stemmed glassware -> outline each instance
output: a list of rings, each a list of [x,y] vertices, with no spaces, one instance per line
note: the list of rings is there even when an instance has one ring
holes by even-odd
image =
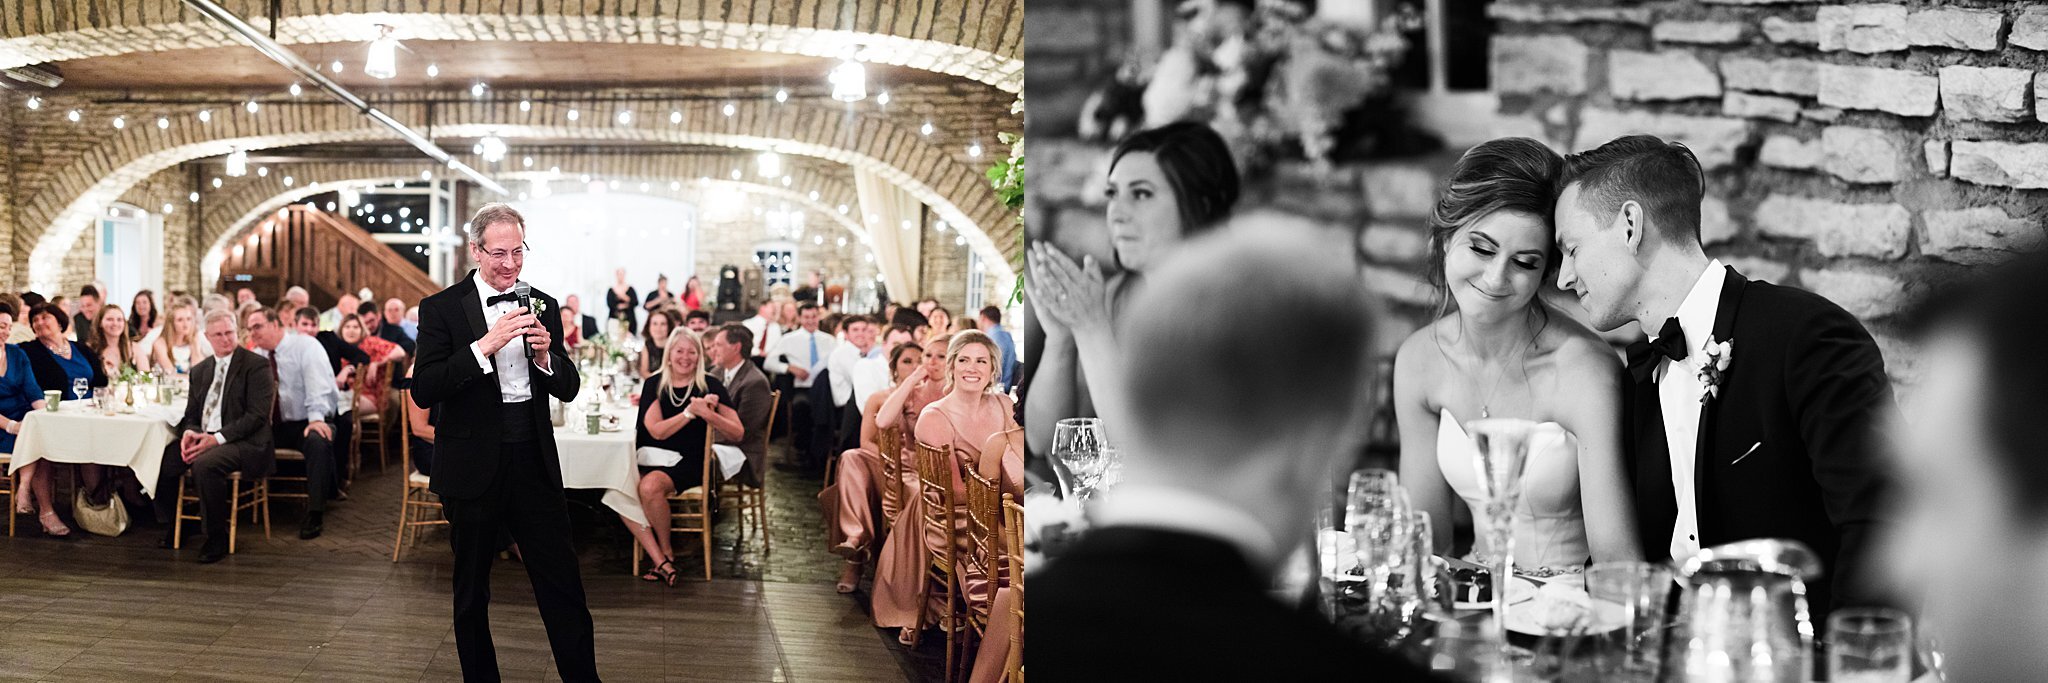
[[[1066,418],[1058,421],[1055,426],[1052,453],[1055,472],[1058,477],[1062,498],[1072,500],[1087,497],[1096,485],[1100,467],[1102,450],[1105,444],[1101,422],[1096,418]]]
[[[1396,473],[1383,469],[1365,469],[1353,472],[1348,483],[1345,524],[1353,544],[1366,589],[1368,635],[1375,638],[1397,640],[1405,635],[1411,607],[1394,578],[1412,551],[1412,514],[1406,492],[1400,485]]]
[[[1507,594],[1512,581],[1513,515],[1518,506],[1531,437],[1535,434],[1537,426],[1533,421],[1514,418],[1490,418],[1469,422],[1465,429],[1475,441],[1477,453],[1474,464],[1485,504],[1481,512],[1488,523],[1485,533],[1486,544],[1479,554],[1491,570],[1495,633],[1504,652],[1510,649],[1507,637]]]

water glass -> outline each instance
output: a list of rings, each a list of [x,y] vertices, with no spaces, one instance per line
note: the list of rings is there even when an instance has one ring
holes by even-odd
[[[1829,618],[1827,657],[1829,680],[1838,683],[1907,683],[1911,676],[1913,656],[1913,637],[1910,617],[1898,610],[1887,608],[1846,608],[1833,612]]]
[[[1401,545],[1405,544],[1410,511],[1406,494],[1399,484],[1397,474],[1389,470],[1373,468],[1352,472],[1347,491],[1346,528],[1357,545],[1360,564],[1369,570],[1390,570],[1398,563]]]
[[[1507,655],[1498,639],[1499,631],[1491,615],[1479,614],[1460,619],[1446,619],[1434,622],[1434,635],[1426,644],[1426,668],[1443,679],[1479,683],[1508,683],[1514,680],[1513,662]]]
[[[1667,602],[1675,586],[1673,569],[1666,564],[1637,561],[1596,562],[1585,574],[1586,585],[1594,606],[1595,629],[1602,634],[1597,655],[1600,677],[1612,680],[1654,681],[1661,667],[1665,636],[1668,632],[1665,620]],[[1619,623],[1608,623],[1610,615],[1619,617]]]

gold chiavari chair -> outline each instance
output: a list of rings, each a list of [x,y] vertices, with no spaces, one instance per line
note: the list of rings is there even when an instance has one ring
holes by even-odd
[[[403,422],[405,418],[403,404],[394,400],[401,393],[389,388],[395,379],[403,376],[405,369],[404,360],[394,360],[383,363],[380,370],[386,378],[384,395],[378,403],[379,410],[359,416],[355,438],[359,443],[357,454],[364,447],[373,446],[377,449],[379,472],[386,471],[389,447],[387,442],[392,430],[387,428],[391,421]]]
[[[877,436],[882,479],[878,484],[883,518],[877,522],[877,534],[885,532],[903,508],[904,486],[902,477],[905,467],[902,452],[902,425],[880,430]],[[879,548],[880,538],[872,540]]]
[[[926,557],[923,588],[920,592],[918,624],[926,622],[923,612],[930,606],[923,596],[936,584],[943,587],[946,597],[946,611],[939,616],[939,623],[946,633],[945,671],[948,681],[956,676],[955,667],[962,658],[956,656],[962,624],[958,614],[960,601],[956,586],[956,546],[952,541],[956,516],[954,485],[958,470],[951,446],[931,446],[918,441],[915,445],[916,465],[921,487],[922,507],[918,528],[922,537],[910,540],[921,547]],[[925,542],[925,538],[947,539],[942,548],[932,549]]]
[[[445,518],[437,514],[443,509],[438,497],[430,491],[431,480],[429,475],[414,472],[410,464],[410,424],[401,407],[401,414],[397,421],[400,425],[400,443],[402,478],[401,514],[392,557],[394,562],[398,561],[410,535],[411,544],[416,545],[419,537],[424,531],[421,527],[449,524]],[[409,391],[400,391],[399,396],[401,401],[410,402]]]
[[[8,519],[8,536],[12,538],[15,534],[18,514],[15,512],[18,478],[11,465],[11,453],[0,453],[0,470],[5,470],[5,476],[0,478],[0,494],[6,497],[6,512]]]
[[[963,630],[963,656],[984,636],[991,620],[995,592],[1002,584],[1002,575],[1007,569],[1000,564],[1002,523],[1001,493],[996,483],[982,476],[974,468],[961,468],[964,475],[969,553],[962,560],[968,569],[979,573],[987,580],[987,593],[978,597],[984,603],[976,605],[976,595],[963,595],[964,626]],[[962,674],[971,669],[972,662],[963,657]]]
[[[756,473],[760,480],[759,486],[749,486],[733,481],[724,481],[716,487],[719,503],[740,514],[739,527],[741,531],[742,543],[750,522],[758,529],[763,541],[764,553],[773,551],[767,521],[766,488],[768,473],[764,471]],[[771,408],[766,428],[759,436],[763,443],[763,453],[767,450],[781,395],[780,390],[771,392]]]
[[[236,552],[240,512],[248,510],[253,524],[261,516],[266,539],[271,537],[268,481],[260,478],[245,478],[241,471],[229,473],[230,492],[229,531],[229,554]],[[192,477],[187,473],[179,477],[173,527],[173,549],[181,548],[183,523],[188,520],[197,521],[203,518],[198,511],[187,513],[187,504],[198,505],[200,500],[196,492],[187,493],[187,481]],[[242,486],[249,479],[255,479],[246,490]]]
[[[703,558],[704,577],[707,582],[712,579],[712,555],[711,530],[713,525],[709,503],[711,495],[717,495],[714,489],[707,489],[705,484],[670,494],[667,498],[670,509],[670,534],[693,533],[700,535]],[[707,426],[700,481],[709,482],[712,474],[712,462],[716,457],[712,450],[716,436],[715,430]],[[645,551],[635,539],[633,543],[632,574],[640,575],[640,564]]]
[[[1010,635],[1011,642],[1005,666],[1007,680],[1011,683],[1023,683],[1024,679],[1022,656],[1025,606],[1024,585],[1025,570],[1024,565],[1024,508],[1007,493],[1003,493],[1002,498],[1004,521],[1002,533],[1006,548],[1007,560],[1009,567],[1008,582],[1014,601],[1013,613],[1016,618],[1016,627]]]

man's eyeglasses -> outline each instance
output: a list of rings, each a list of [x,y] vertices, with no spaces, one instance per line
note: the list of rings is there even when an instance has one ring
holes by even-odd
[[[487,250],[478,248],[479,252],[490,259],[497,262],[505,262],[509,260],[522,260],[530,252],[530,248],[523,242],[521,247],[510,250]]]

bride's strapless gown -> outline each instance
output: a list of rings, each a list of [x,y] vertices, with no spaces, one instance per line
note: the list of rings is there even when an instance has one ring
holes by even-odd
[[[1544,422],[1531,442],[1529,458],[1525,467],[1521,497],[1513,521],[1513,559],[1518,570],[1545,573],[1543,569],[1560,572],[1580,572],[1590,555],[1581,500],[1576,437],[1556,422]],[[1446,409],[1441,411],[1437,448],[1439,466],[1447,482],[1474,512],[1475,555],[1484,556],[1491,524],[1484,513],[1484,499],[1476,464],[1477,448],[1456,417]]]

